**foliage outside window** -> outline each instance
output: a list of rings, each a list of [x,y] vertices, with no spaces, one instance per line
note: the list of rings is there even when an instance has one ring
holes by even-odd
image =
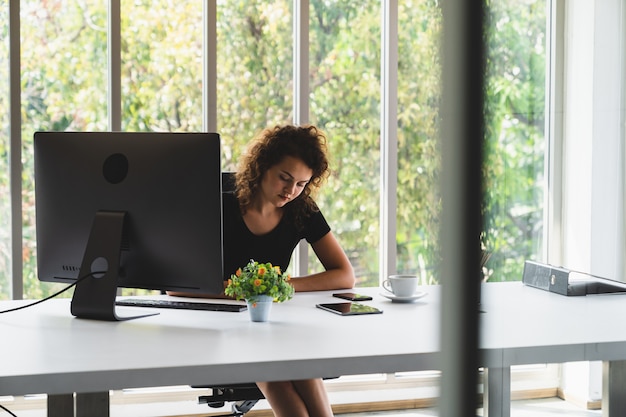
[[[217,107],[218,130],[223,140],[223,168],[231,171],[236,169],[238,160],[250,140],[265,127],[291,122],[293,118],[292,43],[292,13],[290,0],[281,0],[269,2],[261,0],[245,1],[224,0],[218,3],[217,14]]]
[[[441,204],[438,186],[441,168],[441,159],[439,147],[439,128],[438,124],[441,89],[441,66],[439,54],[442,25],[442,13],[436,2],[415,0],[399,2],[398,85],[398,156],[397,269],[399,273],[415,273],[419,275],[423,284],[437,283],[439,258],[438,253]]]
[[[24,295],[30,298],[39,298],[50,293],[58,285],[40,284],[36,277],[36,255],[33,146],[33,133],[38,130],[69,130],[86,131],[107,129],[107,24],[105,3],[90,0],[81,3],[25,1],[20,1],[22,104],[22,182]]]
[[[197,0],[159,1],[158,6],[151,0],[135,1],[123,0],[121,4],[121,54],[122,66],[121,70],[122,92],[122,131],[157,131],[190,132],[202,130],[202,75],[203,33],[202,2]]]
[[[381,2],[376,0],[310,0],[310,30],[310,119],[329,134],[334,173],[318,200],[358,273],[359,285],[378,285],[379,221],[380,76]],[[542,249],[544,128],[546,1],[487,0],[491,10],[487,31],[488,53],[486,161],[484,171],[486,189],[484,242],[494,253],[488,265],[494,271],[491,280],[520,280],[523,260],[538,255]],[[21,0],[23,212],[24,238],[23,246],[25,297],[38,298],[52,291],[51,284],[40,284],[36,278],[32,137],[35,130],[109,130],[107,108],[107,3],[90,0],[78,2]],[[440,2],[429,0],[398,1],[398,155],[397,270],[422,274],[425,284],[437,281],[440,200],[437,187],[441,167],[437,140],[440,87],[439,39],[441,28]],[[202,0],[123,1],[121,5],[122,130],[155,131],[197,131],[202,129]],[[291,0],[261,1],[220,0],[217,5],[217,96],[218,130],[223,139],[224,170],[233,170],[246,144],[261,128],[293,120],[293,13]],[[8,72],[5,64],[0,70],[0,210],[9,213],[8,170]],[[0,216],[0,298],[9,298],[10,227],[7,216]],[[0,1],[0,56],[7,56],[8,4]]]
[[[319,202],[352,262],[358,280],[357,285],[378,285],[379,206],[380,92],[380,2],[375,0],[331,2],[311,1],[310,48],[310,103],[311,122],[323,127],[330,137],[334,173],[323,190]],[[316,260],[311,249],[309,259]]]
[[[485,193],[483,242],[493,254],[487,266],[494,271],[490,279],[501,281],[521,280],[524,261],[528,259],[541,259],[543,249],[543,199],[546,185],[544,181],[544,160],[547,149],[544,131],[546,119],[545,105],[546,43],[546,1],[489,0],[490,12],[487,28],[486,148],[484,170],[484,185]]]

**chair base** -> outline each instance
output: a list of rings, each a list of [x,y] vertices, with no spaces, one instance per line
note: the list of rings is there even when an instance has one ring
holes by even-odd
[[[198,397],[199,404],[206,404],[212,408],[218,408],[222,407],[228,402],[232,402],[232,413],[215,417],[238,417],[243,416],[254,407],[259,400],[264,398],[262,393],[255,384],[236,384],[232,385],[227,385],[219,387],[211,386],[212,394]]]

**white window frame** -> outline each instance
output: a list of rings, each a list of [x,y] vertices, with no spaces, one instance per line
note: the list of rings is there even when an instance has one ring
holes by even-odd
[[[559,11],[557,24],[563,27],[558,33],[556,67],[560,70],[554,75],[557,85],[554,94],[556,104],[551,110],[553,123],[561,123],[555,129],[556,152],[561,151],[560,162],[554,164],[555,179],[561,176],[562,180],[557,182],[562,193],[561,207],[555,207],[551,229],[557,234],[551,241],[551,262],[573,269],[612,279],[626,281],[624,258],[626,251],[625,233],[626,193],[624,178],[626,174],[625,100],[626,94],[624,80],[626,76],[626,2],[622,0],[580,1],[554,0]],[[600,362],[579,362],[562,364],[562,396],[582,404],[598,404],[602,396],[602,366]]]

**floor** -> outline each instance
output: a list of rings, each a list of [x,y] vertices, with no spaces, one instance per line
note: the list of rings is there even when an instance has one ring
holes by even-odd
[[[511,417],[555,417],[559,416],[578,417],[598,417],[602,415],[601,410],[586,410],[566,401],[556,398],[516,401],[512,402]],[[353,413],[337,415],[336,417],[364,417],[369,416],[392,417],[417,417],[438,416],[437,409],[420,409],[418,410],[407,410],[399,411],[375,412]],[[482,408],[477,413],[478,417],[482,415]]]
[[[585,410],[571,403],[555,397],[554,398],[527,400],[517,400],[512,402],[511,417],[602,417],[602,410]],[[205,416],[210,414],[215,415],[219,410],[209,408],[205,405],[199,406],[194,402],[190,402],[193,407],[187,410],[178,403],[169,403],[157,404],[120,404],[111,407],[111,417],[128,417],[185,416]],[[431,408],[394,411],[382,411],[338,414],[335,417],[366,417],[370,416],[387,417],[435,417],[439,415],[437,409]],[[27,410],[21,409],[17,406],[13,405],[8,407],[19,417],[46,417],[45,407],[35,410]],[[0,417],[10,416],[0,409]],[[478,409],[476,416],[482,416],[482,409]],[[229,409],[225,409],[224,413],[229,412]],[[265,412],[261,415],[270,415]]]

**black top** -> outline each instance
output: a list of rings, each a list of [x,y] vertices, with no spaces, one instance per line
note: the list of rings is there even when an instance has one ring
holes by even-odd
[[[255,235],[247,227],[242,217],[238,202],[234,194],[230,193],[223,193],[223,201],[224,280],[228,279],[238,268],[242,268],[252,259],[261,263],[269,262],[280,267],[282,271],[286,271],[289,265],[292,253],[294,249],[301,239],[305,239],[311,244],[316,242],[330,232],[330,228],[321,211],[313,212],[305,222],[302,231],[297,229],[286,212],[277,226],[271,231],[262,235]]]

